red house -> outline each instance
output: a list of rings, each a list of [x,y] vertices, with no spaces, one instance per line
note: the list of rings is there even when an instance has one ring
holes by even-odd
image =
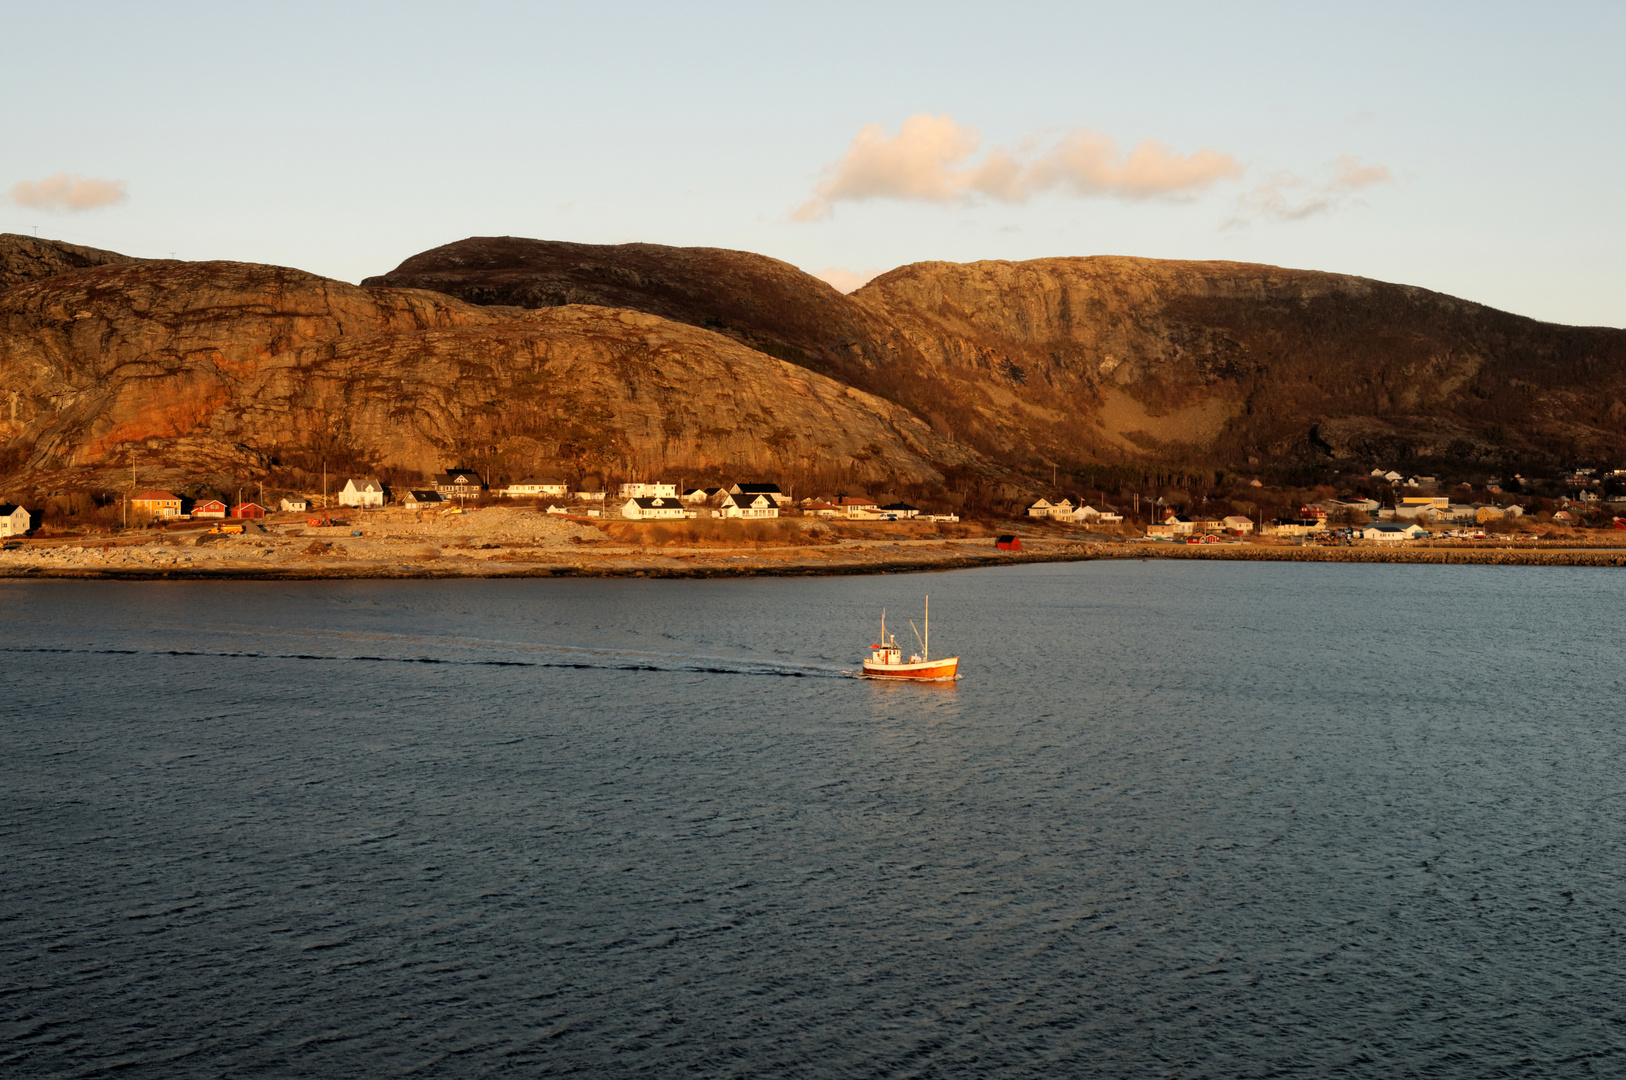
[[[1010,551],[1014,551],[1018,552],[1022,550],[1020,538],[1014,535],[1003,535],[997,537],[995,546],[997,550]]]
[[[267,510],[257,504],[245,502],[232,507],[231,516],[235,518],[264,518]]]
[[[221,519],[227,516],[228,508],[226,504],[216,498],[197,502],[193,507],[192,514],[193,518],[212,518]]]

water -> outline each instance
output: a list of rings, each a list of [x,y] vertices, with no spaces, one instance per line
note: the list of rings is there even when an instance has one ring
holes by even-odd
[[[236,584],[0,582],[0,1074],[20,1076],[551,1075],[858,1076],[1577,1076],[1626,1074],[1620,636],[1626,577],[1613,571],[1534,568],[1112,562],[853,579]],[[963,655],[955,686],[879,684],[849,677],[885,603],[902,641],[929,590],[934,651]]]

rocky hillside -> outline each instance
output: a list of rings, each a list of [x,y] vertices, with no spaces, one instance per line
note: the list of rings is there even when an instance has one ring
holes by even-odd
[[[0,233],[0,289],[76,269],[109,264],[135,264],[145,261],[113,252],[17,234]]]
[[[925,263],[899,268],[869,283],[852,297],[902,336],[896,351],[954,383],[945,399],[962,409],[957,427],[991,452],[1041,450],[1111,460],[1118,455],[1231,464],[1288,460],[1368,462],[1426,459],[1457,461],[1620,459],[1626,446],[1626,331],[1548,325],[1429,291],[1353,277],[1251,264],[1097,257],[965,264]]]
[[[239,476],[291,464],[431,471],[459,461],[516,476],[534,471],[593,472],[846,469],[854,476],[895,477],[926,486],[942,481],[940,468],[976,464],[976,455],[939,437],[907,410],[708,330],[633,311],[575,304],[538,310],[470,305],[446,295],[420,290],[358,287],[285,268],[247,264],[161,262],[74,269],[0,290],[0,372],[9,396],[0,412],[0,437],[15,469],[42,470],[141,462]]]
[[[746,470],[826,484],[886,479],[923,488],[1008,474],[1011,497],[1030,479],[1095,463],[1188,466],[1434,464],[1504,468],[1532,462],[1621,464],[1626,457],[1626,330],[1547,325],[1416,288],[1339,275],[1246,264],[1105,257],[902,266],[847,297],[790,265],[748,253],[639,244],[599,246],[481,237],[434,249],[359,287],[269,265],[131,260],[113,253],[9,235],[0,240],[0,475],[147,461],[236,475],[285,466],[429,470],[457,461],[515,477],[532,471],[703,476]]]
[[[878,347],[887,332],[829,284],[783,262],[753,253],[712,248],[681,248],[650,244],[593,245],[510,237],[474,237],[415,255],[387,274],[365,279],[362,285],[430,289],[479,305],[508,305],[530,309],[576,304],[632,309],[719,332],[776,357],[819,370],[843,371],[882,360]]]
[[[593,246],[507,238],[473,238],[419,254],[373,282],[435,289],[477,303],[511,303],[534,308],[583,298],[717,329],[759,349],[793,359],[904,405],[938,430],[1018,469],[1070,462],[1162,461],[1215,464],[1443,460],[1469,464],[1619,458],[1626,449],[1626,331],[1546,325],[1433,292],[1348,276],[1252,264],[1097,257],[961,264],[921,263],[895,269],[847,297],[792,267],[751,253],[644,245]]]

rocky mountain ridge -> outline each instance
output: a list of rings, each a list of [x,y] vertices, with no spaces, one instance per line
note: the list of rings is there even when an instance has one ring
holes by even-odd
[[[745,469],[827,485],[888,480],[927,491],[966,484],[968,476],[1034,490],[1041,475],[1102,465],[1243,468],[1450,461],[1492,470],[1530,462],[1617,462],[1626,455],[1626,330],[1548,325],[1417,288],[1334,274],[1238,263],[1165,261],[1111,256],[901,266],[846,296],[788,264],[750,253],[641,244],[604,246],[477,237],[435,248],[358,287],[279,266],[134,260],[108,251],[0,235],[0,476],[160,461],[227,474],[328,463],[423,472],[458,461],[513,475],[541,472],[710,475]]]

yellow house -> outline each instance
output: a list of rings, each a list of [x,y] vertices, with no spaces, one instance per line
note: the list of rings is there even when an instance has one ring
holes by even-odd
[[[1476,522],[1482,524],[1490,521],[1502,519],[1504,516],[1503,510],[1491,505],[1483,505],[1477,508],[1476,515]]]
[[[182,504],[179,497],[166,491],[154,491],[143,492],[131,500],[131,509],[136,516],[145,514],[154,518],[175,518],[180,516]]]

